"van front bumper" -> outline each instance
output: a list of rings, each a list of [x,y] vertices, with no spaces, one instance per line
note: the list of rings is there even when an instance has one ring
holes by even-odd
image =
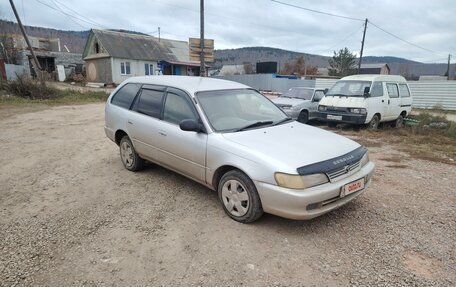
[[[367,115],[366,114],[344,113],[335,112],[329,111],[319,111],[317,114],[318,119],[322,120],[323,121],[338,122],[342,123],[359,124],[365,124]]]
[[[255,182],[261,201],[263,208],[265,212],[286,218],[300,220],[312,219],[338,208],[354,199],[363,193],[370,185],[375,164],[371,161],[353,174],[343,179],[302,190],[288,189],[279,186],[257,181]],[[363,189],[346,196],[341,196],[341,192],[345,185],[363,178],[365,183]]]

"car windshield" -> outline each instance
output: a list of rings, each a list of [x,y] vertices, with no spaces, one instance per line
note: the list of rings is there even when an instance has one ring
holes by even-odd
[[[243,89],[237,90],[225,90],[198,92],[196,96],[210,124],[215,131],[224,132],[233,132],[256,128],[269,126],[286,122],[288,118],[286,114],[265,97],[254,90]]]
[[[332,87],[330,88],[326,94],[326,96],[339,96],[356,97],[360,97],[364,96],[364,91],[365,87],[370,87],[372,83],[373,82],[367,81],[339,81]]]
[[[297,98],[307,100],[311,100],[314,91],[313,89],[297,88],[291,88],[285,93],[280,97]]]

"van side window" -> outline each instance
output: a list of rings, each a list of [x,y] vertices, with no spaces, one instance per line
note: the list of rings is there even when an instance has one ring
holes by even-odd
[[[141,86],[140,84],[130,83],[129,83],[121,87],[112,98],[111,101],[112,104],[121,107],[128,109],[130,109],[133,101],[137,94]]]
[[[140,95],[139,100],[137,104],[137,112],[151,116],[157,118],[159,118],[161,114],[163,98],[164,98],[164,92],[162,91],[151,90],[147,89],[143,89]]]
[[[370,90],[370,97],[379,97],[383,96],[383,87],[382,82],[373,82],[373,83]]]
[[[387,88],[388,94],[390,98],[397,98],[399,97],[399,93],[398,88],[396,84],[388,83],[387,84]]]
[[[183,120],[188,119],[196,119],[192,109],[188,102],[185,98],[173,93],[168,92],[166,98],[164,109],[163,121],[164,120],[171,123],[178,124]]]
[[[399,84],[399,89],[401,98],[402,97],[410,97],[410,92],[408,86],[405,84]]]

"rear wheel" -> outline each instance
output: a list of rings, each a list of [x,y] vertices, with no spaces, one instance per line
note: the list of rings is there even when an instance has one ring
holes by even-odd
[[[126,169],[130,171],[137,171],[143,168],[145,162],[144,161],[136,152],[131,141],[128,136],[124,136],[121,140],[119,145],[120,151],[120,156],[123,164]]]
[[[379,123],[380,122],[380,118],[378,114],[375,114],[372,118],[368,125],[368,128],[371,129],[378,129]]]
[[[394,123],[394,127],[398,128],[402,128],[404,125],[404,117],[402,113],[395,121]]]
[[[243,173],[237,170],[231,170],[223,175],[218,185],[218,195],[226,214],[236,221],[243,223],[249,223],[255,221],[261,217],[263,213],[261,202],[255,186],[251,179]]]
[[[309,116],[307,111],[301,111],[298,117],[297,121],[303,123],[307,123],[309,118]]]

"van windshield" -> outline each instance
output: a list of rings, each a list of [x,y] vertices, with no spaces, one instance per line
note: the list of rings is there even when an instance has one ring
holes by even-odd
[[[367,87],[371,88],[370,87],[372,83],[371,81],[339,81],[332,87],[330,88],[326,94],[326,96],[335,96],[358,97],[363,97],[364,95],[364,89]]]

